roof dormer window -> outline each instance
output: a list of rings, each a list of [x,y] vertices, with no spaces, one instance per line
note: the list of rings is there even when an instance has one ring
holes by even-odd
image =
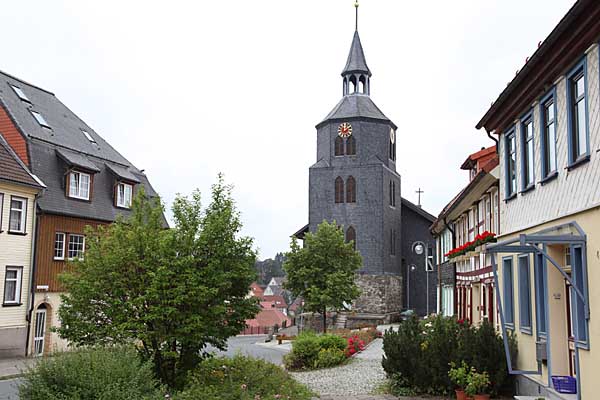
[[[69,197],[84,200],[90,200],[91,177],[90,175],[82,172],[76,171],[71,171],[68,176],[68,181],[69,183],[67,192]]]
[[[85,137],[89,140],[90,143],[95,144],[96,144],[96,142],[94,138],[85,130],[82,129],[81,131]]]
[[[47,122],[44,117],[40,113],[36,111],[30,110],[30,111],[32,115],[41,126],[47,128],[47,129],[51,129],[51,127]]]
[[[132,200],[133,189],[133,185],[123,182],[119,182],[116,187],[116,206],[122,208],[131,208]]]
[[[22,89],[18,87],[11,84],[12,85],[10,85],[13,90],[21,100],[27,102],[27,103],[31,103],[31,101],[29,99],[22,90]]]

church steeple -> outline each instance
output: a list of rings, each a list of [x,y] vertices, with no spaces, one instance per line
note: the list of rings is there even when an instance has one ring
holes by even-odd
[[[355,30],[350,50],[345,67],[342,72],[343,82],[343,94],[344,96],[352,94],[361,94],[370,95],[370,78],[372,74],[367,65],[364,53],[358,32],[357,26],[358,16],[358,0],[355,2],[356,12],[356,17]]]

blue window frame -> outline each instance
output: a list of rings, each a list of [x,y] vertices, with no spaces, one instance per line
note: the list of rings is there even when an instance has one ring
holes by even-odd
[[[503,260],[503,288],[504,300],[505,304],[504,307],[505,325],[513,330],[514,326],[514,308],[513,273],[513,257],[504,257]]]
[[[506,199],[512,198],[516,193],[517,186],[516,181],[516,144],[515,131],[514,127],[505,133],[505,145],[504,154],[505,158],[506,192]]]
[[[534,132],[533,113],[530,111],[521,118],[520,132],[521,144],[521,190],[524,191],[531,189],[535,186],[534,177]]]
[[[557,121],[556,90],[554,87],[549,93],[542,98],[540,102],[541,152],[541,162],[542,180],[547,179],[557,174],[557,155],[556,151],[557,143],[556,131],[557,127]]]
[[[536,312],[536,332],[537,338],[545,338],[547,333],[546,321],[547,303],[547,264],[544,256],[540,254],[536,254],[534,268]]]
[[[569,167],[576,166],[579,162],[584,161],[589,157],[589,134],[587,96],[587,67],[585,58],[573,68],[567,76],[567,98],[569,161]]]
[[[532,334],[531,315],[531,295],[530,268],[529,255],[522,255],[518,257],[519,303],[519,315],[520,331],[529,334]]]
[[[587,280],[585,254],[582,246],[571,246],[571,256],[572,278],[574,286],[578,288],[587,300],[588,293],[587,288]],[[574,333],[576,339],[579,344],[588,345],[588,324],[587,322],[585,308],[583,300],[576,294],[574,289],[572,289],[572,303],[571,301],[572,315],[576,317],[573,322]]]

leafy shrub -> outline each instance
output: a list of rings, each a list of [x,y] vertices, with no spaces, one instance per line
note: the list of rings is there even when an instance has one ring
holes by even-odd
[[[315,368],[328,368],[336,366],[341,364],[346,361],[347,357],[344,351],[337,348],[330,348],[328,349],[322,349],[319,351],[317,359],[315,363]]]
[[[460,323],[454,318],[437,316],[421,321],[415,317],[409,318],[400,325],[398,332],[386,331],[383,345],[385,354],[382,364],[389,378],[396,381],[397,386],[403,385],[419,393],[448,394],[455,388],[448,374],[452,363],[459,365],[464,361],[478,371],[488,372],[491,382],[490,393],[496,394],[509,383],[503,341],[492,325],[485,321],[477,328],[464,323]],[[511,338],[511,348],[517,346]]]
[[[466,394],[470,396],[474,396],[478,394],[486,394],[490,385],[490,381],[487,372],[479,373],[472,367],[468,379],[468,383],[465,389]]]
[[[469,380],[470,370],[467,364],[463,361],[461,366],[458,368],[454,362],[451,363],[451,368],[448,374],[452,382],[459,388],[464,390],[468,384]]]
[[[340,352],[343,356],[347,346],[347,340],[337,335],[329,334],[318,335],[312,332],[302,332],[292,344],[292,351],[284,357],[284,363],[287,369],[293,370],[329,367],[341,364],[344,360],[338,356]],[[331,350],[327,353],[320,356],[324,358],[319,361],[320,353],[324,350]],[[338,360],[337,364],[332,364],[333,360]]]
[[[225,358],[213,358],[203,361],[189,377],[189,384],[184,391],[174,396],[174,400],[238,400],[269,399],[278,398],[294,400],[309,400],[314,395],[309,389],[292,379],[289,374],[277,366],[265,361],[244,356],[238,355],[231,359]]]
[[[332,334],[327,334],[318,336],[319,345],[321,349],[337,349],[343,352],[346,348],[346,340],[342,337]]]
[[[27,372],[19,389],[21,400],[94,400],[98,399],[107,400],[139,400],[162,399],[161,390],[153,374],[153,365],[141,362],[135,350],[128,348],[116,347],[118,348],[102,348],[84,349],[57,354],[51,358],[45,358],[40,360],[35,367]]]

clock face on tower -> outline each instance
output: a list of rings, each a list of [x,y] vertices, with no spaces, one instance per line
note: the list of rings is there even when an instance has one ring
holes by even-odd
[[[390,141],[391,143],[395,143],[395,132],[393,128],[390,128]]]
[[[343,138],[345,138],[349,137],[352,133],[352,127],[350,123],[345,122],[341,124],[340,124],[338,128],[338,135]]]

